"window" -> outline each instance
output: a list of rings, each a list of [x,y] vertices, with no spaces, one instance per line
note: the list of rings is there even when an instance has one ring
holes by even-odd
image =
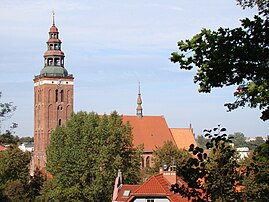
[[[60,92],[61,100],[61,102],[64,102],[64,91],[62,89]]]
[[[154,199],[148,199],[145,201],[150,202],[154,202]]]
[[[131,191],[129,190],[124,190],[122,197],[129,197]]]
[[[58,124],[60,127],[61,125],[61,119],[59,119]]]
[[[56,89],[55,92],[55,102],[58,102],[58,89]]]
[[[150,159],[149,155],[146,159],[146,167],[149,168],[150,168]]]

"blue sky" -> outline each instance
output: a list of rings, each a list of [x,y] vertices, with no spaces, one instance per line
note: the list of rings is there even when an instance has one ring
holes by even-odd
[[[0,67],[0,90],[4,94],[0,102],[13,101],[18,108],[11,121],[19,123],[19,127],[16,131],[19,136],[33,136],[33,79],[43,67],[43,55],[46,50],[46,44],[49,29],[52,23],[52,9],[56,11],[56,25],[59,29],[62,42],[62,49],[65,54],[65,68],[75,76],[75,110],[95,111],[100,114],[109,113],[114,110],[122,114],[135,115],[138,84],[140,80],[144,115],[164,115],[170,127],[188,127],[191,122],[196,135],[201,134],[204,128],[211,128],[220,124],[228,129],[228,133],[242,132],[247,136],[263,136],[268,135],[268,123],[260,120],[260,111],[256,109],[240,109],[228,113],[223,104],[234,100],[232,95],[235,87],[216,89],[210,94],[199,94],[197,85],[193,83],[194,72],[181,70],[169,60],[171,52],[177,51],[177,41],[190,38],[204,28],[216,29],[221,26],[233,28],[241,24],[239,19],[247,16],[252,17],[256,10],[243,10],[236,4],[235,0],[209,0],[205,1],[195,0],[164,0],[116,0],[110,1],[106,0],[63,0],[54,1],[50,0],[24,0],[1,0],[0,15],[1,32]]]

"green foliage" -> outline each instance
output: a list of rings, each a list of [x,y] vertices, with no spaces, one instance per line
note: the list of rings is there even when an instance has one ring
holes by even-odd
[[[126,183],[135,183],[139,180],[138,171],[140,167],[140,157],[141,151],[133,147],[132,141],[131,128],[129,124],[123,124],[122,119],[115,111],[108,116],[100,116],[95,113],[80,112],[72,115],[71,119],[64,126],[56,128],[51,137],[47,153],[47,171],[51,173],[54,177],[54,182],[56,186],[46,194],[53,197],[54,201],[110,201],[112,195],[114,182],[118,169],[122,170],[124,181]]]
[[[199,147],[205,149],[206,149],[206,145],[210,140],[206,138],[202,135],[198,135],[196,140]]]
[[[256,137],[255,140],[254,140],[247,142],[247,146],[250,150],[254,150],[261,145],[265,143],[264,139],[261,137]]]
[[[0,135],[2,132],[2,122],[10,118],[13,114],[16,109],[16,107],[12,105],[14,104],[11,102],[5,103],[1,103],[0,101]],[[10,134],[12,130],[17,127],[17,124],[16,123],[12,123],[12,125],[11,125],[9,130],[5,131],[7,132],[10,132]],[[0,99],[2,96],[2,92],[0,92]]]
[[[0,135],[0,144],[17,144],[19,140],[19,137],[14,135],[13,136],[11,132],[7,130],[5,133],[1,134]]]
[[[183,168],[184,173],[184,178],[188,183],[188,187],[176,185],[173,185],[171,189],[175,192],[179,193],[183,196],[193,200],[194,201],[207,201],[210,199],[213,201],[242,201],[242,196],[236,189],[240,180],[240,173],[238,169],[239,165],[237,163],[235,159],[236,151],[229,145],[231,141],[225,133],[226,129],[218,127],[211,130],[205,130],[205,137],[207,137],[211,140],[206,145],[207,149],[212,149],[209,155],[206,154],[202,148],[191,145],[189,151],[192,152],[195,157],[189,159],[187,166]]]
[[[247,165],[246,175],[243,182],[244,186],[244,191],[246,195],[247,200],[256,202],[265,201],[269,201],[269,194],[268,196],[269,190],[269,140],[268,140],[263,144],[255,149],[255,150],[252,157]]]
[[[31,154],[28,152],[23,152],[16,147],[11,147],[1,152],[0,153],[0,185],[2,185],[11,180],[15,180],[19,179],[24,182],[28,181],[29,171],[28,165],[29,165],[31,157]]]
[[[18,201],[29,202],[30,200],[28,196],[27,191],[24,184],[19,180],[15,180],[13,181],[8,181],[5,186],[4,193],[4,194],[6,197],[6,201],[16,202]]]
[[[19,143],[30,142],[34,142],[34,137],[23,137],[19,138]]]
[[[228,137],[231,138],[232,142],[236,148],[241,147],[247,147],[251,150],[257,149],[256,148],[264,143],[265,143],[265,142],[262,137],[256,137],[255,140],[252,140],[248,142],[247,143],[246,138],[243,133],[237,132],[233,134],[228,135],[230,136]]]
[[[3,151],[0,152],[0,201],[3,200],[3,201],[12,200],[16,201],[14,198],[17,192],[17,194],[18,194],[22,192],[26,187],[29,181],[29,163],[31,158],[31,154],[27,152],[25,153],[18,149],[19,148],[13,147],[12,146],[7,149]]]
[[[187,150],[183,149],[178,149],[176,145],[175,145],[170,141],[165,141],[162,147],[157,147],[153,152],[153,168],[152,168],[155,173],[158,173],[161,166],[166,165],[169,167],[172,166],[176,166],[177,168],[177,174],[178,176],[182,176],[181,173],[182,168],[185,166],[188,160],[191,156],[189,152]]]
[[[236,148],[241,147],[248,147],[248,145],[246,141],[246,138],[243,133],[239,132],[235,132],[234,134],[231,134],[227,137],[231,138],[232,142]]]
[[[244,8],[245,9],[247,7],[254,8],[252,7],[257,6],[259,11],[259,14],[263,15],[268,17],[269,13],[269,2],[266,0],[237,0],[238,4]]]
[[[261,3],[259,8],[265,11],[261,15],[257,15],[251,20],[248,18],[241,20],[241,27],[232,29],[220,27],[217,31],[212,31],[208,29],[203,29],[189,40],[182,40],[178,42],[179,52],[172,52],[171,61],[175,63],[179,63],[180,69],[190,70],[195,67],[198,69],[194,78],[194,82],[199,84],[199,92],[209,93],[214,88],[235,85],[239,85],[234,94],[236,100],[232,103],[225,104],[229,111],[233,110],[239,107],[247,106],[253,108],[258,107],[262,112],[261,118],[265,120],[269,119],[269,61],[269,28],[268,13],[264,10],[268,10],[269,5],[267,0],[256,1]],[[240,1],[242,6],[248,6],[247,1]],[[254,5],[251,0],[249,6]],[[266,8],[262,9],[263,5]]]

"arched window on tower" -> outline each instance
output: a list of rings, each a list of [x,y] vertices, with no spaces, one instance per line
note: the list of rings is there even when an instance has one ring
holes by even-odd
[[[58,102],[58,89],[56,89],[55,92],[55,102]]]
[[[49,89],[48,92],[48,103],[52,102],[51,101],[51,89]]]
[[[48,62],[47,62],[50,67],[52,64],[52,60],[53,62],[52,58],[48,58]]]
[[[146,167],[149,168],[150,168],[150,159],[149,155],[146,159]]]
[[[61,124],[61,119],[59,119],[58,124],[60,127],[62,123]]]
[[[50,50],[53,50],[53,44],[48,45],[50,46]]]
[[[60,61],[59,58],[55,58],[55,63],[58,67],[60,65]]]
[[[64,91],[62,89],[60,92],[61,100],[61,102],[64,102]]]

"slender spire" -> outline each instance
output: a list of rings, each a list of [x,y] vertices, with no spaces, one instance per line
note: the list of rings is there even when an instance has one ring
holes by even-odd
[[[140,83],[139,81],[138,95],[137,102],[136,115],[140,118],[144,117],[143,116],[142,110],[143,112],[142,105],[142,101],[140,89]]]
[[[53,26],[55,26],[55,11],[53,9],[52,11],[53,17],[52,15],[53,21]]]

